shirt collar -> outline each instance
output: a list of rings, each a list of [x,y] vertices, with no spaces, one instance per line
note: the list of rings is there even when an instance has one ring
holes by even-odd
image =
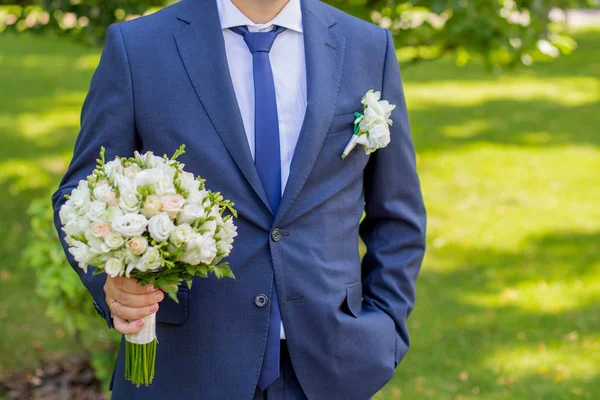
[[[223,29],[228,29],[232,27],[245,25],[254,30],[267,30],[274,25],[280,26],[290,30],[302,33],[303,32],[300,0],[289,0],[280,13],[267,23],[263,24],[257,24],[253,22],[246,16],[233,4],[231,0],[216,0],[221,27]]]

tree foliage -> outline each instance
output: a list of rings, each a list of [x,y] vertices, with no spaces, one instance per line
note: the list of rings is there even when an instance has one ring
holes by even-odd
[[[358,17],[371,21],[391,30],[395,38],[397,46],[409,48],[406,59],[413,61],[436,58],[450,52],[455,56],[459,65],[467,63],[473,56],[482,57],[489,66],[499,67],[531,62],[533,54],[540,52],[552,57],[568,53],[574,48],[574,42],[568,35],[551,32],[549,14],[551,9],[559,8],[600,6],[600,0],[413,0],[409,1],[393,0],[326,0],[331,4]],[[14,5],[0,9],[0,29],[43,31],[51,30],[71,35],[86,42],[101,44],[108,24],[144,15],[168,4],[174,0],[0,0],[0,4],[9,3]]]

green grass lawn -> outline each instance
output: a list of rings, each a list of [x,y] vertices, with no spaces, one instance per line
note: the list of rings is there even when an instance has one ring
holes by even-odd
[[[418,305],[410,320],[413,347],[394,379],[377,399],[597,399],[600,395],[600,114],[600,31],[578,34],[579,49],[571,56],[494,76],[477,64],[458,69],[449,59],[402,68],[418,160],[429,217],[427,258],[418,284]],[[62,39],[5,35],[0,36],[0,188],[5,198],[1,208],[0,286],[0,374],[34,365],[40,360],[78,351],[60,328],[52,325],[43,315],[44,305],[35,295],[31,272],[18,263],[20,250],[25,243],[28,228],[25,212],[30,199],[46,195],[55,188],[68,160],[78,128],[79,111],[98,57],[98,50],[88,50]]]

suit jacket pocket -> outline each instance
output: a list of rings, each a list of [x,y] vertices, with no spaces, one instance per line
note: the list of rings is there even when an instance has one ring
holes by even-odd
[[[327,136],[338,134],[347,133],[349,139],[353,132],[354,122],[356,118],[353,112],[352,114],[346,114],[334,116]]]
[[[159,305],[159,309],[156,316],[157,321],[176,325],[183,324],[187,318],[187,312],[189,292],[188,288],[180,286],[177,295],[179,303],[177,303],[171,299],[168,295],[165,295],[164,299]]]
[[[362,308],[362,282],[361,281],[350,284],[346,288],[346,295],[345,302],[347,310],[351,316],[357,317],[360,315]]]

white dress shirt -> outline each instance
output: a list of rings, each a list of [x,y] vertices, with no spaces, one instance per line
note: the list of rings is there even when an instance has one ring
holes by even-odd
[[[246,16],[229,0],[216,0],[224,39],[229,70],[253,160],[255,151],[254,112],[255,107],[252,60],[252,56],[242,36],[233,32],[228,28],[246,25],[250,32],[271,31],[276,24],[287,29],[278,35],[270,51],[270,60],[273,73],[279,123],[282,196],[289,176],[291,163],[305,114],[307,102],[306,87],[306,72],[302,18],[300,0],[290,0],[275,18],[264,24],[256,24]],[[280,330],[280,338],[285,339],[283,323]]]

